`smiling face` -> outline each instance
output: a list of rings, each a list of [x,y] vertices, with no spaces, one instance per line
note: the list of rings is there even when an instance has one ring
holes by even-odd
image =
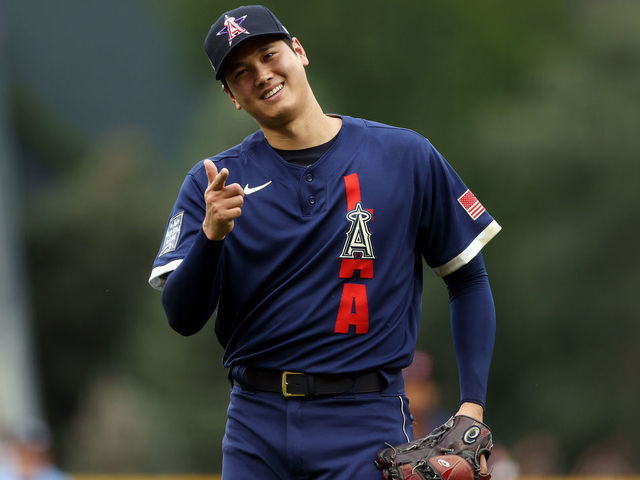
[[[277,128],[293,121],[301,115],[314,98],[306,77],[305,68],[309,63],[306,54],[299,41],[294,38],[291,47],[281,39],[265,36],[249,39],[236,47],[224,64],[225,91],[238,109],[244,109],[264,127]]]

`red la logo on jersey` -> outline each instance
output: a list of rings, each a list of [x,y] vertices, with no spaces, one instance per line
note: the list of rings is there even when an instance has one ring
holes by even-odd
[[[246,19],[247,15],[238,18],[232,17],[225,15],[224,28],[215,35],[219,36],[222,35],[227,34],[228,36],[229,45],[231,45],[234,38],[243,33],[249,34],[249,32],[244,28],[240,26],[244,21]]]
[[[363,209],[358,174],[354,173],[344,177],[347,208],[346,218],[351,223],[343,249],[340,256],[341,262],[339,278],[350,280],[344,284],[334,329],[334,333],[347,334],[352,330],[357,334],[367,334],[369,329],[369,311],[366,284],[354,283],[357,271],[360,280],[374,279],[373,262],[375,258],[368,224],[373,218],[373,210]]]

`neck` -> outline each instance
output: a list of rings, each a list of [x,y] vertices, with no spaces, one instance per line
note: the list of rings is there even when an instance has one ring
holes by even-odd
[[[261,128],[269,144],[275,148],[285,150],[295,150],[313,147],[327,142],[333,138],[340,130],[342,123],[342,119],[338,117],[327,116],[323,113],[321,108],[314,98],[311,107],[303,110],[303,114],[299,115],[291,121],[275,126],[261,125]]]

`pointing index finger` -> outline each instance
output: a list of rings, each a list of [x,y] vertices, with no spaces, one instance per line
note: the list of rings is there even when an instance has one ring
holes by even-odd
[[[213,182],[218,173],[218,171],[216,165],[211,160],[207,159],[203,161],[203,163],[208,180],[209,187]]]

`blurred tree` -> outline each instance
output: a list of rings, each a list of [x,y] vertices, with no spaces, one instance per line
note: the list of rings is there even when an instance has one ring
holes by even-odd
[[[220,441],[224,428],[228,388],[225,371],[221,366],[221,351],[213,334],[183,339],[169,329],[159,302],[159,294],[146,285],[150,266],[161,240],[162,230],[171,201],[183,178],[173,178],[167,183],[161,176],[162,169],[149,168],[155,155],[148,133],[130,126],[110,133],[75,163],[59,181],[37,189],[29,200],[29,232],[34,312],[41,362],[41,370],[50,419],[63,440],[58,446],[65,465],[76,471],[124,472],[129,471],[216,471],[220,465]],[[178,162],[183,174],[187,164]]]
[[[141,131],[121,131],[109,136],[70,171],[64,180],[43,186],[32,192],[27,200],[29,265],[36,332],[40,354],[40,368],[47,397],[47,406],[55,428],[65,423],[75,412],[76,405],[92,377],[114,360],[117,347],[128,334],[128,326],[137,320],[130,309],[147,293],[143,280],[154,252],[146,250],[159,235],[151,227],[163,223],[162,217],[147,208],[147,204],[157,193],[155,189],[160,187],[153,170],[146,169],[143,159],[153,153]]]
[[[640,242],[640,226],[634,201],[640,180],[636,164],[640,151],[640,140],[636,133],[640,118],[640,34],[627,19],[640,16],[640,5],[617,1],[607,3],[589,2],[574,10],[578,41],[550,51],[535,64],[527,90],[516,98],[507,95],[476,111],[473,141],[483,165],[496,174],[496,191],[490,195],[497,207],[495,212],[506,228],[490,265],[502,272],[494,277],[500,323],[491,396],[492,411],[500,412],[495,421],[511,440],[546,423],[560,439],[569,462],[605,431],[612,435],[620,430],[631,446],[640,423],[632,417],[620,420],[640,394],[640,381],[636,375],[629,375],[628,366],[640,363],[635,343],[640,332],[633,300],[640,259],[633,246]],[[520,415],[525,404],[527,416]],[[632,458],[640,458],[637,448]]]
[[[308,74],[325,110],[373,119],[419,130],[457,154],[468,154],[468,148],[458,140],[464,133],[464,119],[470,109],[494,93],[517,90],[537,55],[561,41],[566,41],[566,29],[570,27],[566,4],[548,0],[528,5],[500,0],[475,4],[463,0],[426,2],[373,0],[306,2],[304,8],[285,0],[273,0],[267,3],[293,35],[299,36],[311,60]],[[181,52],[185,69],[198,81],[215,82],[202,46],[208,28],[223,11],[233,8],[234,4],[220,1],[202,2],[191,0],[178,3],[166,0],[153,3],[155,14],[165,15],[167,26],[180,31],[178,48]]]

